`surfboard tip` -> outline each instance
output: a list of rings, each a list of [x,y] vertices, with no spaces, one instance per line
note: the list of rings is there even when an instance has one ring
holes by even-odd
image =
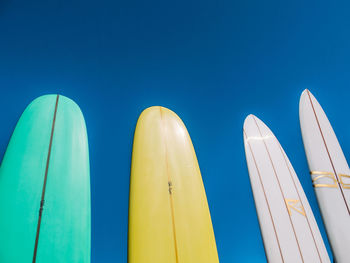
[[[310,90],[306,88],[306,89],[303,90],[301,94],[301,96],[306,96],[304,95],[312,94]]]
[[[145,118],[146,117],[150,115],[159,114],[159,112],[162,116],[164,114],[168,115],[171,115],[178,119],[180,119],[178,115],[173,111],[168,108],[167,108],[163,106],[150,106],[142,111],[139,117],[139,119]]]
[[[255,116],[256,115],[250,114],[249,115],[248,114],[244,120],[243,128],[244,130],[244,128],[251,119],[255,117]]]
[[[243,126],[243,131],[249,130],[249,128],[252,124],[256,125],[254,124],[258,121],[260,121],[260,119],[254,115],[252,114],[250,114],[245,118]]]
[[[316,99],[310,91],[309,89],[305,89],[302,93],[300,97],[299,104],[299,115],[303,113],[304,111],[305,105],[306,105],[313,102],[311,101],[317,101]]]

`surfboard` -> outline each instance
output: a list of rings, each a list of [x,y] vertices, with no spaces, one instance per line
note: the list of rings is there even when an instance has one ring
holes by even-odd
[[[301,185],[293,168],[289,160],[277,139],[271,131],[263,122],[253,115],[249,115],[245,120],[243,129],[245,150],[250,179],[251,184],[261,231],[268,262],[305,262],[309,263],[314,262],[330,262],[329,257],[310,206]]]
[[[84,118],[79,108],[72,100],[60,95],[45,95],[34,100],[26,109],[20,118],[10,140],[0,168],[0,262],[22,263],[27,262],[47,263],[90,262],[90,196],[89,163],[87,136]]]
[[[306,90],[301,94],[299,109],[301,130],[310,172],[313,184],[330,243],[335,261],[338,262],[349,262],[350,259],[348,250],[350,242],[350,170],[343,152],[332,127],[327,117],[319,103],[310,91]]]
[[[128,247],[128,263],[188,263],[192,262],[213,263],[219,262],[209,209],[199,167],[194,149],[189,135],[184,124],[175,113],[163,107],[155,106],[143,111],[138,120],[134,136],[130,185],[129,220]]]

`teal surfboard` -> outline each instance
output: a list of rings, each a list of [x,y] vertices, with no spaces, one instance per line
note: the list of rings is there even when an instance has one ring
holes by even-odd
[[[0,168],[0,262],[9,263],[26,263],[30,262],[45,263],[86,263],[90,262],[90,249],[91,237],[89,159],[86,128],[83,116],[79,108],[72,100],[60,95],[46,95],[36,99],[27,107],[17,124],[9,143]]]

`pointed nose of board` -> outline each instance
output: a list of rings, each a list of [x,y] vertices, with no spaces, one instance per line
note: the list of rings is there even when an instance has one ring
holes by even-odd
[[[255,115],[251,114],[247,116],[244,122],[243,128],[244,138],[246,140],[253,137],[256,138],[261,137],[261,135],[258,128],[258,122],[261,122]]]
[[[249,128],[252,124],[256,123],[255,122],[254,118],[256,118],[256,116],[252,114],[250,114],[245,118],[244,122],[243,127],[244,132],[250,129]]]
[[[305,89],[302,93],[300,97],[299,106],[299,113],[300,115],[303,111],[306,105],[310,104],[312,100],[312,102],[317,102],[316,98],[313,95],[308,89]]]
[[[318,111],[318,114],[326,115],[325,114],[321,106],[317,100],[309,90],[305,89],[302,93],[300,98],[299,107],[299,118],[301,126],[302,132],[303,130],[303,126],[307,125],[307,127],[309,122],[310,124],[310,120],[313,120],[314,116]]]
[[[249,131],[254,130],[258,127],[267,127],[259,118],[252,114],[251,114],[247,116],[244,122],[243,128],[245,132]]]
[[[244,125],[244,136],[245,140],[262,140],[268,139],[274,137],[273,133],[266,124],[257,117],[255,115],[249,114],[245,120]]]

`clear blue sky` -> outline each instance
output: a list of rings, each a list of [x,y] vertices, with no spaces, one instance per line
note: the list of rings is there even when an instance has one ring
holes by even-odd
[[[52,0],[48,1],[2,0],[0,4],[0,121],[0,155],[4,153],[10,136],[21,113],[31,100],[43,94],[60,93],[73,99],[79,104],[86,118],[90,145],[92,200],[92,263],[126,262],[129,179],[133,134],[138,115],[147,107],[160,104],[175,111],[185,123],[193,140],[205,185],[221,262],[266,262],[246,166],[242,134],[243,121],[247,114],[253,113],[263,120],[275,133],[289,157],[305,190],[317,219],[321,223],[317,205],[311,184],[301,138],[298,115],[298,103],[300,94],[304,88],[309,88],[323,106],[330,119],[342,145],[346,156],[350,156],[349,88],[350,80],[350,29],[349,2],[309,1],[272,1],[192,0],[165,1],[157,0],[100,1],[82,0]]]

